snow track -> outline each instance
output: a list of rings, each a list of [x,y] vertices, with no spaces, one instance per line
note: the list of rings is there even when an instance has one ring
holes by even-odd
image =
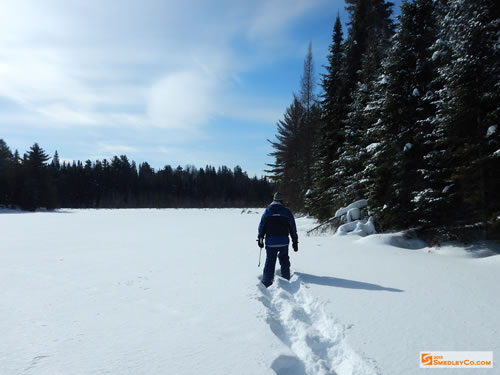
[[[363,357],[350,348],[345,339],[345,326],[327,314],[319,300],[311,296],[307,289],[307,285],[301,280],[300,276],[294,275],[290,282],[279,277],[272,286],[267,289],[260,283],[259,287],[262,293],[259,299],[267,309],[267,315],[266,319],[273,333],[290,349],[290,353],[286,353],[281,355],[273,361],[271,368],[279,375],[375,375],[380,373],[374,361]]]

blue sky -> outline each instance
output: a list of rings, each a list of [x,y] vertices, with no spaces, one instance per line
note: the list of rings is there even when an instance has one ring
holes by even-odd
[[[123,154],[139,163],[147,160],[154,168],[191,164],[198,167],[226,165],[232,168],[238,164],[251,175],[261,175],[271,159],[268,155],[272,150],[266,139],[273,139],[278,121],[298,89],[308,42],[312,42],[316,72],[320,73],[325,62],[335,17],[339,11],[344,24],[346,20],[343,0],[259,0],[245,1],[223,0],[106,0],[1,0],[0,5],[0,135],[12,149],[24,154],[35,141],[51,155],[57,150],[62,160],[97,160]]]

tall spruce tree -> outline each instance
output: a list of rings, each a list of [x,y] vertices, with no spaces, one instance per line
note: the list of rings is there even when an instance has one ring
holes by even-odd
[[[370,103],[375,87],[375,82],[379,78],[382,61],[385,57],[394,31],[394,24],[391,18],[392,3],[381,0],[346,0],[350,17],[348,36],[345,45],[345,70],[347,95],[346,102],[348,106],[347,113],[343,120],[344,142],[339,152],[339,156],[333,163],[333,167],[341,178],[331,199],[338,204],[345,204],[358,199],[367,197],[369,189],[369,177],[373,162],[370,157],[367,147],[376,141],[374,129],[377,125],[376,116]]]
[[[25,209],[32,210],[41,207],[49,209],[55,208],[56,204],[56,196],[50,174],[47,166],[47,162],[50,158],[36,142],[24,156],[23,161],[23,165],[24,183],[22,189],[22,199],[20,203],[21,207]]]
[[[315,150],[313,174],[314,179],[313,187],[307,196],[307,207],[309,211],[321,220],[325,219],[333,215],[338,202],[334,202],[332,194],[335,188],[340,184],[340,177],[332,166],[333,161],[337,159],[339,155],[338,151],[344,141],[343,126],[342,122],[347,111],[346,102],[347,97],[344,64],[345,58],[342,27],[339,14],[337,14],[333,30],[332,42],[329,48],[328,63],[325,67],[326,73],[322,75],[321,85],[323,90],[321,98],[321,123],[318,135],[319,135]]]
[[[316,99],[315,88],[314,67],[312,55],[312,46],[310,42],[304,65],[304,70],[301,79],[300,96],[294,96],[293,102],[284,114],[284,119],[278,122],[277,129],[276,141],[269,141],[274,150],[270,155],[274,158],[274,162],[267,165],[272,168],[265,171],[270,174],[271,180],[275,182],[279,190],[285,195],[288,205],[296,211],[304,211],[305,194],[312,184],[313,152],[317,133],[321,119],[321,112]]]
[[[11,205],[13,196],[12,198],[14,187],[13,179],[14,167],[14,156],[9,148],[3,139],[0,139],[0,207],[5,206]]]
[[[392,45],[384,62],[382,75],[375,86],[373,98],[370,105],[377,116],[376,126],[374,132],[378,141],[371,148],[374,169],[370,169],[372,186],[368,187],[371,209],[377,216],[380,228],[406,228],[422,224],[422,214],[415,208],[420,196],[428,187],[426,181],[430,172],[424,158],[430,148],[428,140],[432,135],[433,129],[429,119],[435,114],[435,107],[432,103],[435,97],[433,84],[436,78],[436,70],[433,65],[431,48],[436,40],[436,31],[435,8],[433,0],[417,0],[402,3],[399,29],[393,38]]]
[[[302,104],[307,114],[312,110],[312,108],[316,103],[315,85],[316,87],[315,76],[313,59],[312,50],[312,42],[309,42],[308,51],[305,58],[304,63],[303,73],[301,79],[300,95],[299,97]]]
[[[316,140],[321,121],[321,110],[317,100],[315,73],[312,51],[312,43],[310,42],[308,47],[308,51],[304,63],[304,67],[303,74],[301,78],[300,101],[304,109],[304,117],[300,129],[300,154],[302,180],[300,184],[301,188],[300,210],[304,209],[304,195],[312,186],[313,166]]]
[[[272,168],[265,171],[270,174],[271,179],[284,194],[290,207],[295,210],[301,208],[301,183],[303,176],[301,173],[301,156],[299,152],[301,148],[301,128],[303,125],[305,110],[300,100],[294,96],[294,100],[285,112],[283,120],[279,120],[277,127],[276,141],[269,141],[274,149],[270,156],[274,157],[274,162],[267,165]]]
[[[391,18],[393,3],[382,0],[346,0],[347,8],[350,17],[348,34],[345,47],[346,51],[346,58],[345,71],[347,76],[346,80],[349,92],[353,92],[356,88],[359,82],[368,83],[374,79],[378,74],[380,64],[385,55],[389,41],[393,34],[394,30],[394,24]]]
[[[442,85],[436,105],[438,114],[434,117],[436,138],[433,151],[429,154],[429,161],[434,167],[434,172],[431,176],[432,186],[422,200],[421,205],[433,214],[434,226],[440,228],[447,236],[495,238],[500,238],[498,218],[500,211],[500,200],[498,192],[500,188],[500,164],[499,149],[500,135],[497,129],[500,119],[500,85],[498,79],[500,75],[500,51],[498,47],[499,8],[497,2],[492,0],[479,0],[474,2],[466,1],[440,2],[441,18],[439,39],[435,42],[433,58],[439,63],[439,78]]]
[[[58,152],[56,150],[52,159],[51,164],[51,165],[56,171],[60,169],[61,166]]]

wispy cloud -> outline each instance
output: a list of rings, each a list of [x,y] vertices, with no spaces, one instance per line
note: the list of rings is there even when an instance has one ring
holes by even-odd
[[[64,127],[85,126],[151,126],[190,131],[206,123],[215,116],[235,116],[235,108],[225,108],[224,97],[230,95],[232,82],[237,82],[241,71],[251,69],[250,62],[241,58],[232,43],[238,38],[245,37],[251,43],[261,39],[268,39],[276,35],[304,13],[318,5],[323,0],[261,0],[247,4],[225,0],[211,2],[137,1],[130,0],[106,1],[47,0],[42,3],[35,0],[3,0],[0,4],[0,95],[15,102],[48,126]],[[253,120],[269,116],[274,110],[259,108],[262,103],[256,103],[255,111],[241,108],[240,116]],[[252,48],[259,48],[257,43]]]
[[[213,113],[214,109],[214,93],[216,90],[216,83],[214,79],[200,71],[186,70],[167,74],[159,80],[152,86],[148,103],[148,109],[149,123],[155,126],[179,129],[190,129],[206,122]]]
[[[268,38],[270,36],[278,34],[281,38],[281,32],[286,30],[287,26],[299,17],[323,3],[323,0],[298,0],[294,1],[284,0],[270,0],[257,3],[256,11],[248,29],[247,34],[250,39]]]
[[[98,152],[105,153],[120,154],[129,153],[133,153],[139,151],[136,147],[120,144],[99,143],[97,148]]]

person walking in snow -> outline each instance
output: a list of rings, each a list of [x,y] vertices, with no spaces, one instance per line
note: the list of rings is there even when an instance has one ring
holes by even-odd
[[[259,224],[257,241],[260,248],[264,248],[264,238],[267,256],[263,272],[262,282],[267,288],[273,283],[276,261],[278,257],[281,267],[281,276],[289,281],[290,277],[290,262],[288,253],[289,239],[289,235],[292,239],[292,247],[296,253],[298,250],[298,238],[294,216],[289,209],[284,206],[282,194],[278,192],[274,194],[272,203],[268,206],[263,214]]]

